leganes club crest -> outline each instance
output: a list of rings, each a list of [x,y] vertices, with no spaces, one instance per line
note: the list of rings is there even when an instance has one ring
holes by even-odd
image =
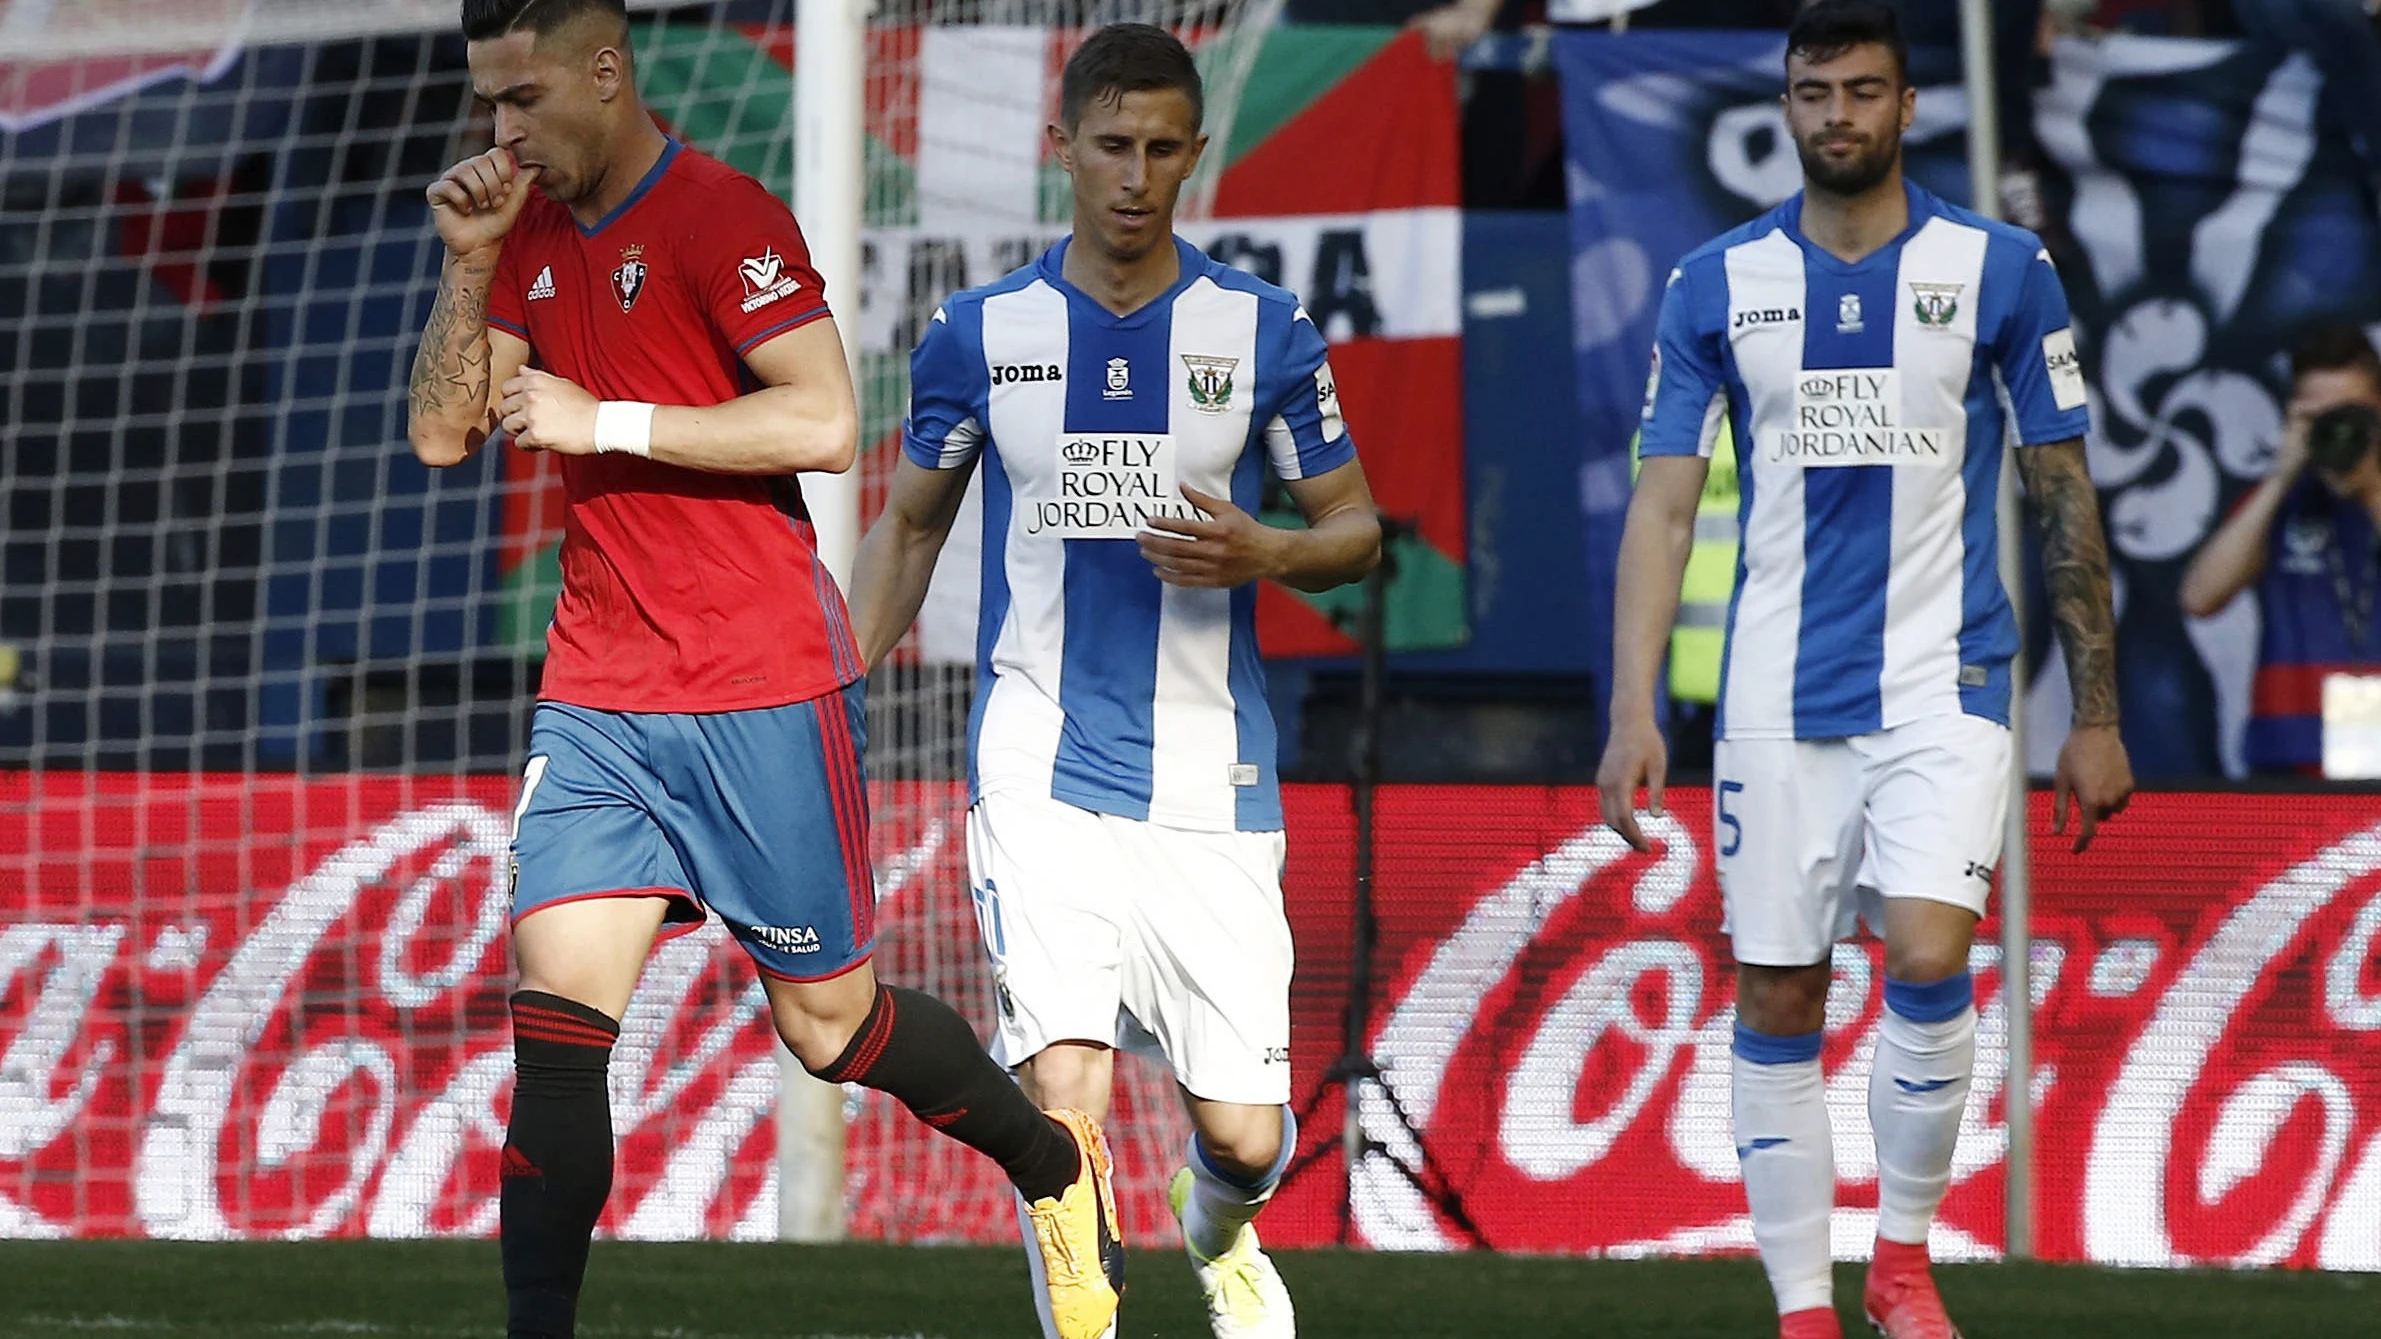
[[[1210,414],[1221,414],[1229,411],[1233,390],[1233,377],[1239,359],[1189,354],[1182,354],[1182,359],[1188,372],[1187,389],[1194,408]]]
[[[1957,316],[1964,285],[1919,283],[1913,282],[1911,286],[1914,296],[1914,316],[1923,327],[1947,328]]]
[[[622,249],[622,263],[611,275],[614,290],[624,312],[631,310],[644,288],[649,269],[643,259],[644,249],[641,245],[633,245]]]

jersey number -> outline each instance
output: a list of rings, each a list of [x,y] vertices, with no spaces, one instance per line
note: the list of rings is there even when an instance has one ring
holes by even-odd
[[[528,760],[524,774],[521,792],[515,809],[513,839],[518,842],[521,822],[532,801],[534,792],[546,771],[550,759],[545,755],[535,755]]]
[[[1742,782],[1723,780],[1718,783],[1716,794],[1717,821],[1727,834],[1725,845],[1719,848],[1718,854],[1723,857],[1730,857],[1736,854],[1741,845],[1743,834],[1742,826],[1737,817],[1729,812],[1728,803],[1730,795],[1739,794],[1745,789]]]

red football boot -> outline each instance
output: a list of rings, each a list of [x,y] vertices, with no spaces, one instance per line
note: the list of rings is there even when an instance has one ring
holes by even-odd
[[[1960,1332],[1950,1321],[1936,1288],[1926,1247],[1879,1240],[1868,1272],[1864,1300],[1865,1315],[1873,1328],[1888,1339],[1962,1339]]]

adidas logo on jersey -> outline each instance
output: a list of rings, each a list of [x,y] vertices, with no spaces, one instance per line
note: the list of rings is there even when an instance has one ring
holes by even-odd
[[[527,301],[535,301],[557,297],[557,290],[551,267],[547,266],[542,269],[528,290]]]

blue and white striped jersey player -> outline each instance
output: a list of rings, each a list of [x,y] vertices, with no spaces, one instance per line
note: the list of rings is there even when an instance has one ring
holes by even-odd
[[[1625,528],[1619,578],[1611,739],[1599,774],[1605,819],[1642,849],[1633,803],[1642,784],[1659,814],[1666,759],[1652,699],[1716,429],[1725,416],[1738,447],[1743,538],[1725,653],[1714,764],[1716,863],[1739,977],[1733,1068],[1733,1126],[1754,1232],[1789,1339],[1838,1335],[1829,1289],[1833,1159],[1820,1055],[1832,946],[1864,920],[1885,939],[1886,986],[1869,1092],[1879,1181],[1876,1243],[1863,1300],[1872,1323],[1893,1339],[1955,1339],[1932,1280],[1926,1241],[1948,1178],[1970,1086],[1976,1022],[1968,954],[1998,858],[2011,790],[2010,665],[2020,641],[1998,570],[1994,528],[1999,467],[2010,440],[2042,532],[2051,608],[2064,645],[2076,712],[2057,767],[2056,831],[2079,804],[2078,850],[2133,784],[2117,726],[2109,578],[2096,498],[2085,467],[2086,397],[2059,278],[2037,237],[1947,204],[1901,177],[1899,144],[1916,108],[1893,11],[1868,0],[1825,0],[1801,12],[1787,42],[1785,112],[1806,176],[1798,196],[1687,255],[1667,285],[1642,428],[1642,469]]]
[[[1153,1052],[1172,1068],[1196,1130],[1171,1197],[1218,1336],[1292,1336],[1292,1305],[1251,1224],[1295,1148],[1288,1059],[1292,944],[1279,882],[1285,852],[1275,741],[1253,622],[1257,580],[1320,591],[1359,578],[1379,561],[1380,523],[1340,412],[1323,338],[1290,293],[1211,260],[1172,233],[1174,204],[1203,147],[1200,78],[1183,44],[1159,27],[1124,23],[1095,32],[1066,64],[1051,148],[1073,181],[1073,234],[1006,279],[950,297],[916,347],[903,462],[857,560],[852,619],[861,652],[873,664],[914,620],[971,474],[982,471],[984,533],[967,851],[980,922],[1000,989],[996,1052],[1042,1105],[1108,1109],[1114,1046]],[[1271,528],[1252,517],[1268,467],[1307,518],[1305,530]]]

